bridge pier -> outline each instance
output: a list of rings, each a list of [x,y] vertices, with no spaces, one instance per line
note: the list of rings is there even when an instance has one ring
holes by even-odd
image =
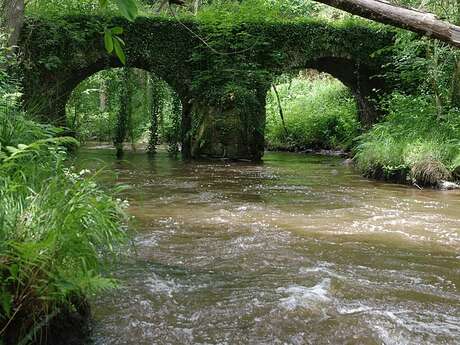
[[[244,87],[239,87],[228,91],[219,98],[219,102],[212,102],[201,100],[195,101],[192,107],[189,134],[188,139],[190,144],[182,146],[191,151],[184,155],[193,158],[221,158],[235,160],[246,160],[257,161],[262,158],[264,150],[264,135],[266,112],[266,96],[267,88],[263,87],[248,89]]]

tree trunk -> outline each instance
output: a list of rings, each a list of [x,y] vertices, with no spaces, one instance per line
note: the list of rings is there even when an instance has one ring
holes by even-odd
[[[129,106],[130,98],[130,86],[128,85],[130,80],[129,70],[125,68],[122,73],[122,77],[121,80],[123,85],[119,95],[120,99],[120,107],[117,119],[117,122],[115,130],[114,145],[116,149],[116,155],[119,160],[123,157],[123,144],[127,135],[129,125],[130,109],[130,104]]]
[[[277,101],[279,112],[283,127],[286,135],[286,139],[289,139],[289,133],[286,126],[285,122],[283,109],[282,106],[280,97],[277,89],[275,84],[272,84],[272,87],[274,91]]]
[[[415,9],[402,7],[382,0],[313,0],[371,20],[409,30],[429,37],[436,38],[449,44],[456,47],[460,47],[460,27],[445,21],[438,19],[434,14],[420,11]]]
[[[101,80],[99,92],[99,104],[100,112],[106,112],[107,110],[107,84],[105,78],[101,79]]]
[[[454,69],[454,73],[452,79],[452,87],[451,102],[451,106],[460,109],[460,59],[458,56],[456,59],[456,65]]]
[[[150,115],[151,119],[150,128],[148,148],[148,153],[153,155],[156,151],[156,146],[158,143],[158,127],[159,123],[158,119],[163,107],[163,100],[162,87],[161,82],[156,75],[152,74],[151,73],[149,87],[150,95]]]
[[[200,5],[200,0],[194,0],[193,3],[193,14],[196,16],[198,12]]]
[[[3,30],[8,34],[8,40],[7,42],[9,47],[14,47],[17,45],[21,29],[23,25],[24,19],[24,0],[0,0],[0,8],[1,12],[0,16],[0,25]]]
[[[191,136],[190,132],[192,127],[192,111],[193,105],[190,100],[184,100],[182,108],[181,131],[181,154],[183,159],[191,159]]]

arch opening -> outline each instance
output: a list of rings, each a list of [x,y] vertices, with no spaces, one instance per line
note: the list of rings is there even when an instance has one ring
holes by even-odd
[[[268,150],[308,151],[328,150],[337,152],[350,150],[354,137],[359,135],[362,127],[359,116],[359,107],[358,102],[350,87],[330,74],[313,69],[302,69],[296,74],[282,75],[273,82],[267,94],[265,137],[265,145]]]
[[[382,77],[378,76],[378,72],[377,67],[359,61],[348,56],[323,56],[307,61],[295,61],[288,70],[291,73],[296,73],[300,70],[311,69],[328,74],[341,82],[349,88],[357,102],[359,119],[364,128],[369,128],[379,120],[381,112],[378,106],[378,101],[381,96],[386,90],[385,82]]]
[[[156,75],[145,70],[134,68],[113,68],[102,70],[92,74],[76,85],[70,93],[65,105],[65,124],[80,141],[89,143],[93,142],[109,144],[114,146],[120,158],[127,147],[133,150],[140,149],[144,150],[151,154],[155,153],[158,145],[164,145],[172,153],[179,152],[181,143],[182,103],[179,96],[168,83]]]

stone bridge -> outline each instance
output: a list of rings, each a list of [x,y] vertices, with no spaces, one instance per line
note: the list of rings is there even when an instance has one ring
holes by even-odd
[[[331,74],[350,88],[357,101],[360,119],[365,127],[378,120],[378,112],[374,102],[378,94],[387,90],[385,83],[378,75],[385,58],[380,52],[392,44],[392,34],[383,30],[350,21],[332,23],[310,20],[300,23],[242,23],[229,25],[191,21],[182,22],[158,18],[140,17],[132,23],[123,19],[88,16],[74,16],[49,20],[28,17],[21,39],[22,64],[26,71],[24,79],[24,97],[26,109],[40,116],[43,121],[65,125],[65,106],[74,88],[87,77],[102,70],[121,66],[119,60],[108,54],[103,46],[104,27],[123,26],[127,66],[147,70],[164,79],[178,94],[182,103],[182,150],[185,157],[220,157],[257,160],[261,158],[264,149],[265,99],[271,83],[276,76],[311,68]]]

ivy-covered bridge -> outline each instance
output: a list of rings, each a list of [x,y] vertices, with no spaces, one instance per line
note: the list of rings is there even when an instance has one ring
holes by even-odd
[[[350,88],[357,101],[361,121],[366,126],[376,121],[378,114],[373,102],[377,94],[387,88],[384,82],[379,76],[384,56],[380,53],[392,43],[392,35],[385,31],[348,21],[332,24],[313,20],[300,23],[243,23],[237,24],[185,22],[155,18],[140,17],[133,24],[120,18],[108,18],[79,16],[48,20],[28,18],[21,40],[23,64],[27,71],[24,80],[25,105],[28,109],[41,116],[44,121],[62,123],[65,118],[65,106],[74,88],[87,77],[101,70],[121,66],[120,61],[105,51],[102,34],[106,26],[122,26],[124,30],[123,39],[126,43],[127,66],[147,70],[164,79],[178,94],[182,103],[182,127],[183,153],[190,157],[222,157],[257,160],[262,156],[264,145],[265,106],[266,94],[274,77],[284,73],[296,73],[300,70],[311,68],[331,74]]]

